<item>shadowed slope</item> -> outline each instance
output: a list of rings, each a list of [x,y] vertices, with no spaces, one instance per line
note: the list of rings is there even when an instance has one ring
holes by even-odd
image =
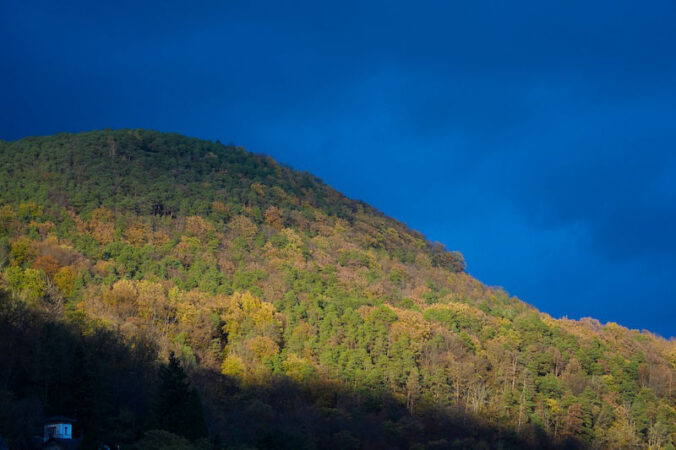
[[[163,388],[158,379],[157,353],[152,343],[138,339],[125,344],[123,336],[71,313],[60,314],[32,308],[0,291],[0,354],[5,355],[0,372],[2,387],[0,398],[0,432],[14,449],[27,446],[33,436],[41,434],[41,418],[59,413],[77,417],[73,436],[84,437],[84,448],[94,448],[101,443],[127,445],[141,440],[145,431],[157,426],[153,412],[157,407],[156,398]],[[205,369],[193,368],[190,376],[205,398],[207,415],[213,442],[200,441],[199,448],[238,447],[244,445],[262,449],[339,448],[410,448],[415,442],[440,449],[452,444],[457,448],[493,446],[500,441],[505,448],[546,448],[552,445],[544,433],[536,430],[519,434],[494,427],[463,414],[449,414],[441,410],[425,409],[414,417],[395,399],[386,392],[352,391],[338,384],[315,381],[303,384],[282,376],[271,378],[264,384],[243,386],[236,380]],[[178,411],[171,412],[179,417],[194,416],[197,411]],[[176,438],[160,434],[159,441],[169,443]],[[172,430],[180,434],[188,433],[186,429]]]

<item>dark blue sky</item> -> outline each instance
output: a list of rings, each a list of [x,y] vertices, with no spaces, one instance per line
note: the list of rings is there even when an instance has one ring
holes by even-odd
[[[498,285],[553,316],[592,317],[676,337],[676,1],[545,1],[396,2],[259,2],[213,2],[186,7],[182,1],[122,2],[66,2],[0,1],[0,139],[111,127],[149,128],[234,143],[320,177],[349,196],[361,199],[465,255],[470,272],[488,284]]]

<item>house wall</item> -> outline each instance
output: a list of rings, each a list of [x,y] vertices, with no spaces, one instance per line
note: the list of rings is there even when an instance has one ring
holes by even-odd
[[[51,423],[44,426],[44,440],[46,441],[51,437],[63,439],[72,439],[72,424],[68,423]],[[50,435],[50,428],[54,428],[54,433]]]

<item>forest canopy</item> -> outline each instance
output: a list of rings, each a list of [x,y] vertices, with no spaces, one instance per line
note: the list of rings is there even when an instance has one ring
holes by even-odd
[[[103,131],[0,142],[0,355],[0,435],[17,447],[28,440],[44,416],[56,414],[77,415],[84,445],[93,448],[103,443],[142,448],[173,445],[181,448],[453,448],[530,447],[673,448],[676,443],[676,343],[651,334],[593,320],[554,319],[497,288],[486,286],[467,273],[463,257],[369,206],[347,198],[308,173],[300,173],[238,147],[145,130]]]

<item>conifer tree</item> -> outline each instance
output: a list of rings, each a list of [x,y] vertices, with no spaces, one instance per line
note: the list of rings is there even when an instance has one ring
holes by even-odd
[[[202,405],[197,392],[189,386],[185,372],[176,356],[171,352],[168,364],[159,368],[159,385],[154,407],[154,425],[158,428],[191,439],[196,439],[206,435],[206,426],[202,409]]]

